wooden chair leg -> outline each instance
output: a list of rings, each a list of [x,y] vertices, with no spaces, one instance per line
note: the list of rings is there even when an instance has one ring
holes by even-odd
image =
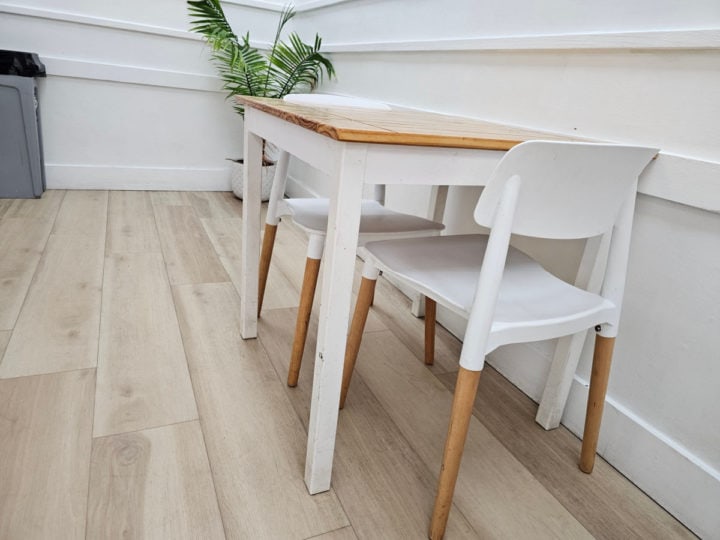
[[[259,265],[258,300],[258,309],[257,314],[260,318],[262,308],[267,280],[277,229],[277,225],[266,224],[261,252]]]
[[[424,355],[426,365],[433,365],[434,362],[436,321],[436,302],[426,296],[425,301],[425,357]]]
[[[455,390],[448,432],[446,440],[438,487],[429,534],[430,540],[439,540],[443,538],[452,502],[455,486],[460,465],[481,373],[481,371],[471,371],[460,367]]]
[[[596,334],[594,352],[585,423],[579,467],[584,472],[589,474],[593,471],[600,428],[608,383],[615,338],[607,338]]]
[[[306,263],[297,318],[287,383],[291,388],[297,385],[308,329],[319,272],[321,259],[316,259],[308,257]]]
[[[344,406],[358,354],[363,333],[370,307],[373,301],[376,283],[376,280],[363,277],[358,294],[356,305],[347,341],[340,401],[339,407],[341,410]]]

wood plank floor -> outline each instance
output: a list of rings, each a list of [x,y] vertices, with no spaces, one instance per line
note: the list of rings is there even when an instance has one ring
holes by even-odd
[[[317,319],[313,317],[298,388],[287,388],[285,381],[306,247],[306,237],[289,223],[280,224],[258,340],[243,341],[238,334],[238,295],[242,203],[227,193],[49,191],[39,200],[4,200],[0,206],[0,539],[94,538],[291,539],[295,540],[424,539],[431,510],[461,343],[439,327],[436,365],[429,369],[422,364],[423,324],[409,313],[410,302],[383,278],[380,282],[347,404],[340,416],[332,490],[312,497],[304,489],[303,474]],[[690,532],[605,462],[600,460],[591,476],[580,474],[575,465],[581,442],[563,428],[547,433],[534,423],[535,404],[488,366],[481,382],[446,539],[499,538],[694,538]]]

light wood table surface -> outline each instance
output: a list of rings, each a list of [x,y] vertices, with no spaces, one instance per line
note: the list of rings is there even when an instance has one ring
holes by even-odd
[[[321,107],[295,104],[268,98],[241,97],[237,100],[245,106],[244,139],[245,176],[244,182],[242,278],[241,287],[241,336],[246,339],[257,337],[258,268],[260,233],[260,179],[263,138],[333,178],[324,262],[325,268],[321,291],[320,313],[305,472],[305,481],[311,495],[328,490],[330,485],[343,363],[351,300],[351,292],[360,217],[360,204],[364,184],[482,185],[506,151],[517,144],[531,139],[570,140],[563,136],[458,117],[405,109],[382,111],[342,107]],[[562,381],[553,381],[553,370],[567,380],[567,359],[554,363],[546,393],[550,393],[546,409],[557,409],[560,400],[564,406],[564,397],[558,394]],[[547,427],[560,418],[557,412],[549,412],[543,424]],[[567,358],[572,347],[568,340],[563,356]],[[577,279],[590,279],[588,274]]]

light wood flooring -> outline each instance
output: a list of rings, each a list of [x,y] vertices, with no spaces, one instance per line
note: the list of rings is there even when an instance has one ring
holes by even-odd
[[[280,225],[258,340],[242,341],[238,334],[241,203],[227,193],[49,191],[39,200],[0,200],[0,540],[84,538],[213,539],[420,539],[426,536],[461,344],[439,327],[436,366],[423,366],[423,324],[411,316],[407,299],[381,278],[346,408],[340,415],[332,490],[312,497],[306,493],[303,476],[316,321],[312,325],[298,388],[284,385],[306,248],[305,237],[288,223]],[[601,459],[591,477],[577,471],[579,441],[564,428],[547,433],[534,423],[535,404],[490,368],[483,375],[446,538],[690,538],[692,534]]]

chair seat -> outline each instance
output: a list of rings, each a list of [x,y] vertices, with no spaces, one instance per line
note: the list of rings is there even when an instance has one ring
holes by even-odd
[[[561,280],[545,270],[541,265],[521,251],[510,246],[495,313],[487,353],[506,343],[517,341],[532,341],[566,335],[604,321],[603,317],[614,309],[614,304],[600,296],[577,288]],[[458,235],[373,242],[366,244],[365,250],[380,270],[387,270],[413,284],[419,291],[463,316],[469,315],[488,239],[487,235]]]
[[[384,236],[411,232],[438,231],[444,228],[442,224],[418,217],[389,210],[376,201],[363,199],[361,209],[360,234]],[[294,198],[278,201],[278,216],[290,216],[296,224],[310,234],[326,234],[329,208],[329,200],[324,198]]]

